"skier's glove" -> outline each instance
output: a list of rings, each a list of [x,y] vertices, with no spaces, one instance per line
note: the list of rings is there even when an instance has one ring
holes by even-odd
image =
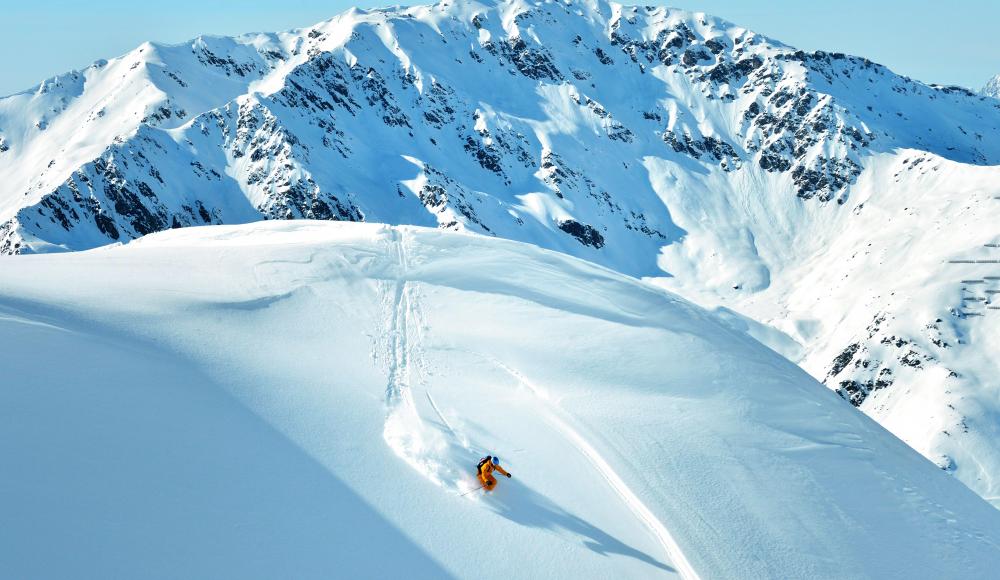
[[[507,474],[507,477],[510,478],[511,478],[511,474]]]

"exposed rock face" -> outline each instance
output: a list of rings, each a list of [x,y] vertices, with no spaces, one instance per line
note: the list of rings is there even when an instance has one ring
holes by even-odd
[[[1000,99],[1000,75],[997,75],[987,82],[981,91],[983,95],[995,98]]]
[[[44,82],[36,91],[7,98],[0,109],[0,169],[7,165],[11,178],[0,186],[4,253],[86,248],[168,228],[259,219],[375,220],[463,229],[533,241],[590,257],[633,273],[654,273],[656,248],[682,234],[642,174],[648,159],[663,159],[696,172],[757,175],[803,200],[844,203],[868,156],[902,146],[926,148],[951,159],[980,165],[999,161],[1000,147],[964,127],[961,114],[944,124],[924,113],[966,108],[1000,126],[1000,112],[955,89],[929,87],[895,75],[868,60],[846,55],[797,51],[730,24],[676,10],[626,7],[600,2],[524,4],[501,2],[482,6],[452,4],[348,13],[306,30],[287,34],[198,40],[181,47],[144,46],[124,57]],[[91,137],[71,155],[62,135],[82,133]],[[52,161],[34,168],[30,162],[47,146]],[[16,123],[34,123],[14,141]],[[879,108],[889,93],[892,105]],[[930,127],[936,139],[923,140]]]

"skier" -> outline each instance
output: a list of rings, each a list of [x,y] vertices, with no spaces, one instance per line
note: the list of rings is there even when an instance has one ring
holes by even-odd
[[[497,480],[492,473],[495,470],[506,476],[509,479],[512,475],[499,466],[499,458],[488,455],[481,460],[477,466],[478,476],[486,491],[490,491],[496,486]]]

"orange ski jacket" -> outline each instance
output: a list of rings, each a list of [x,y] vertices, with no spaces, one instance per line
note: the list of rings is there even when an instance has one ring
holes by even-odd
[[[495,470],[499,472],[505,476],[510,477],[510,474],[501,467],[492,463],[492,461],[488,461],[482,465],[479,469],[480,475],[485,476],[489,475]]]

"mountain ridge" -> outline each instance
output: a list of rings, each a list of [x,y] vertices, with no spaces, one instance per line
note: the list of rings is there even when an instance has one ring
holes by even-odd
[[[434,15],[429,20],[447,15],[454,20],[457,12],[473,20],[486,8],[510,14],[498,15],[499,19],[509,18],[509,22],[494,23],[495,29],[478,28],[466,21],[458,30],[467,37],[474,30],[491,38],[493,34],[504,33],[503,42],[495,43],[488,39],[479,41],[478,49],[504,63],[506,58],[519,75],[534,80],[566,82],[572,80],[570,94],[558,94],[559,99],[571,98],[579,108],[587,108],[592,121],[607,126],[603,129],[610,139],[624,142],[634,138],[634,121],[625,126],[597,100],[586,94],[586,83],[573,78],[565,65],[557,70],[547,62],[549,58],[544,44],[527,44],[521,37],[515,21],[529,19],[540,9],[518,2],[498,2],[485,4],[463,3],[468,9],[449,9],[447,3],[428,8],[382,9],[349,12],[313,27],[279,35],[251,35],[234,39],[201,37],[191,43],[171,46],[144,45],[116,62],[125,65],[125,61],[135,59],[123,76],[134,75],[137,68],[146,73],[144,79],[156,89],[151,91],[149,85],[140,83],[136,90],[147,97],[146,101],[132,105],[133,111],[113,127],[105,128],[103,141],[109,141],[101,156],[114,156],[116,139],[141,139],[148,137],[141,131],[133,137],[126,137],[136,127],[149,126],[168,130],[181,128],[204,115],[210,116],[200,122],[220,122],[220,117],[233,116],[221,109],[245,108],[262,117],[268,116],[268,105],[253,103],[254,95],[287,97],[286,104],[293,100],[304,109],[310,106],[309,99],[321,99],[318,114],[331,105],[352,112],[350,101],[343,99],[339,104],[337,90],[349,90],[342,82],[347,73],[330,59],[324,47],[330,47],[349,61],[354,55],[348,47],[357,27],[371,33],[363,49],[383,52],[383,58],[394,57],[405,71],[410,58],[408,53],[395,54],[390,46],[396,39],[372,29],[400,25],[396,20],[403,20],[415,13]],[[747,128],[759,133],[758,142],[753,142],[749,135],[737,144],[740,130],[704,135],[692,123],[691,112],[675,112],[666,124],[676,126],[660,131],[660,139],[675,153],[699,161],[705,158],[731,170],[739,169],[748,153],[755,165],[770,173],[790,174],[797,194],[805,198],[816,196],[828,201],[842,194],[845,187],[861,172],[860,160],[851,150],[867,148],[887,133],[869,129],[872,119],[864,121],[854,116],[858,113],[838,110],[837,101],[813,90],[796,94],[803,86],[783,92],[775,85],[766,83],[759,91],[777,107],[762,107],[757,100],[737,110],[737,114],[752,119],[756,126]],[[739,83],[741,78],[763,68],[766,60],[769,67],[776,67],[784,77],[792,81],[797,74],[813,75],[812,83],[826,84],[825,88],[834,90],[837,77],[836,62],[845,60],[862,71],[873,66],[876,75],[889,74],[895,92],[924,91],[934,99],[960,90],[952,88],[931,88],[891,74],[866,60],[835,53],[803,53],[720,20],[709,21],[705,15],[665,10],[648,12],[645,16],[660,14],[664,20],[657,33],[662,39],[657,46],[639,36],[631,36],[629,21],[637,22],[635,14],[622,16],[622,6],[599,3],[582,3],[590,9],[586,13],[590,19],[603,19],[597,32],[608,34],[608,39],[591,38],[589,44],[598,44],[607,39],[611,50],[619,51],[645,74],[646,65],[659,64],[656,59],[685,71],[692,80],[682,89],[703,91],[708,99],[736,100],[732,88],[747,88],[745,81],[740,87],[729,87],[728,82]],[[16,200],[16,189],[27,188],[24,198],[41,197],[40,204],[49,199],[49,211],[67,213],[60,201],[79,214],[90,214],[94,225],[77,237],[112,241],[121,236],[132,237],[171,226],[176,219],[182,225],[205,221],[202,213],[188,203],[177,209],[160,207],[144,201],[145,195],[126,195],[126,202],[117,204],[134,210],[137,215],[115,220],[118,209],[104,209],[112,200],[97,209],[68,201],[71,192],[64,189],[57,194],[48,192],[71,186],[64,178],[70,176],[80,163],[63,159],[48,160],[45,167],[32,168],[18,159],[19,141],[4,135],[5,157],[17,159],[19,169],[1,199]],[[277,172],[269,181],[287,189],[284,195],[255,193],[255,174],[251,171],[235,184],[226,183],[227,188],[236,184],[253,207],[244,209],[244,215],[225,215],[221,207],[215,221],[237,221],[247,219],[255,212],[266,217],[297,217],[313,213],[313,217],[351,219],[361,218],[356,206],[326,192],[335,184],[310,182],[308,178],[295,183],[286,172]],[[939,146],[934,153],[970,163],[995,163],[1000,156],[995,144],[958,139],[953,146]],[[492,138],[470,131],[461,146],[478,160],[484,169],[503,178],[496,186],[503,187],[509,179],[497,163],[497,147],[491,143],[482,147],[476,141],[488,142]],[[545,170],[546,161],[545,145],[507,142],[507,146],[529,166],[520,169]],[[6,252],[23,251],[17,241],[12,241],[15,231],[32,230],[30,215],[18,217],[16,226],[9,218],[4,225],[8,234],[2,244]],[[338,141],[337,129],[328,124],[322,139],[328,149],[357,155],[347,144]],[[817,127],[822,123],[830,125],[831,135],[818,144],[799,130],[805,122]],[[321,87],[305,77],[323,66],[335,66],[331,86]],[[724,49],[716,38],[724,38],[714,31],[721,26],[740,39],[747,38],[748,50],[732,45]],[[435,99],[448,101],[448,96],[432,94],[435,89],[432,83],[430,95],[424,95],[421,86],[416,91],[428,110],[416,112],[438,118],[433,106]],[[185,82],[159,56],[164,56],[185,61],[185,65],[196,63],[201,66],[184,66],[185,74],[199,74]],[[456,216],[462,227],[478,227],[469,211],[461,212],[461,204],[445,204]],[[392,126],[402,127],[411,118],[400,110],[379,115]],[[370,90],[387,90],[375,85],[395,76],[392,69],[379,72],[379,79],[368,80],[368,89],[362,87],[360,92],[367,95]],[[609,63],[613,53],[600,46],[589,48],[600,62]],[[75,242],[57,232],[56,239],[63,238],[62,245],[79,248],[87,247],[88,242]],[[800,119],[787,112],[779,116],[771,113],[771,109],[780,109],[793,104],[793,113],[801,112]],[[114,229],[102,228],[99,214],[119,222]],[[43,114],[33,121],[36,129],[46,128],[51,121]],[[560,4],[545,4],[537,19],[554,18],[548,11]],[[701,38],[691,30],[702,22],[708,30]],[[102,109],[90,110],[87,123],[94,123],[93,116],[104,117]],[[0,214],[7,216],[25,202],[17,201]],[[76,227],[79,219],[57,223],[63,229]],[[370,107],[383,106],[376,97],[366,96]],[[412,80],[425,75],[433,77],[436,71],[424,73],[418,67]],[[219,170],[232,164],[230,160],[212,167],[222,175],[227,173]],[[639,220],[627,220],[629,226],[641,229],[645,225]],[[223,77],[229,85],[228,90],[215,91]],[[277,93],[256,92],[258,83]],[[189,81],[202,89],[191,96]],[[82,157],[92,156],[99,146],[95,144]],[[36,93],[43,94],[52,88],[43,84]],[[79,75],[72,73],[66,77],[79,84]],[[737,155],[733,145],[743,147],[745,155]],[[469,115],[476,113],[471,102],[464,114]],[[153,192],[159,190],[158,183],[146,183]],[[715,60],[719,64],[701,66],[697,63]],[[917,134],[912,136],[917,146],[924,138]],[[45,222],[54,220],[50,212],[44,212]],[[332,86],[333,93],[321,98],[323,87],[329,92]],[[293,162],[303,155],[290,151]],[[451,85],[441,85],[438,91],[447,91]],[[426,208],[422,210],[432,214],[439,208]],[[43,247],[46,234],[38,231]],[[53,164],[66,166],[50,172]],[[655,109],[643,113],[661,116]],[[404,221],[396,215],[397,219],[380,220],[389,222]],[[584,42],[578,34],[571,42]],[[397,79],[405,83],[409,72]],[[453,108],[454,103],[446,102],[445,108]],[[585,70],[577,70],[577,74],[591,74]],[[575,16],[565,8],[568,19]],[[960,92],[962,96],[971,97],[972,93]],[[308,56],[310,52],[317,58],[315,62]],[[39,180],[33,188],[29,183],[33,180]],[[996,112],[995,108],[993,123],[998,123]],[[292,149],[297,143],[293,142],[286,144]],[[175,92],[168,94],[163,91],[169,88]],[[751,56],[739,60],[745,52]],[[101,167],[95,167],[95,173],[101,173]],[[793,63],[782,67],[782,61]],[[474,58],[479,52],[469,51]],[[323,122],[321,117],[310,122]],[[16,177],[19,173],[25,175],[20,180]],[[297,85],[304,90],[292,90]],[[213,90],[205,90],[210,83]],[[351,79],[357,84],[362,79]],[[150,91],[158,98],[149,97]],[[208,98],[197,98],[206,93]],[[174,82],[179,86],[166,86]],[[549,157],[560,153],[550,152]]]

